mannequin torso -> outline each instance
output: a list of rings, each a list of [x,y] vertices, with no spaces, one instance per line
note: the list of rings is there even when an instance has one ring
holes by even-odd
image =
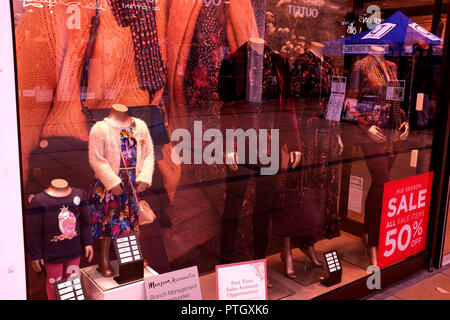
[[[390,75],[387,69],[386,65],[386,61],[384,56],[385,50],[382,48],[378,46],[372,46],[370,49],[369,55],[376,59],[380,65],[383,72],[387,80],[388,81],[392,80]]]
[[[264,49],[265,43],[264,39],[256,38],[249,38],[248,44],[250,48],[251,48],[257,52],[257,53],[262,55],[264,53]]]
[[[55,179],[51,181],[51,185],[45,190],[46,193],[54,197],[63,197],[67,196],[72,192],[72,188],[71,188],[66,180],[62,179]]]
[[[324,60],[323,51],[323,49],[324,45],[320,43],[316,42],[311,42],[311,43],[308,49],[310,51],[322,61]]]

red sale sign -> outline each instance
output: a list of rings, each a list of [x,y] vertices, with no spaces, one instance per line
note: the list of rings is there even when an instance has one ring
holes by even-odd
[[[395,263],[403,259],[425,250],[427,229],[433,173],[427,173],[394,181],[385,183],[383,199],[378,252],[378,264],[381,268]]]

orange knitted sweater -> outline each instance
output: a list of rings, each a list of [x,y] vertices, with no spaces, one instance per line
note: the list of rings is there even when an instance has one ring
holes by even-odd
[[[89,36],[90,22],[96,11],[85,7],[94,4],[95,0],[77,0],[80,4],[80,29],[68,29],[70,19],[74,13],[68,10],[68,5],[57,4],[52,9],[28,7],[16,30],[17,61],[22,159],[25,180],[27,179],[29,154],[37,145],[40,138],[59,136],[74,137],[87,142],[89,136],[85,117],[82,113],[79,92],[82,64]],[[149,104],[148,92],[139,89],[134,60],[134,51],[130,29],[119,27],[108,5],[106,0],[100,0],[100,6],[105,9],[101,11],[100,17],[101,21],[90,67],[87,107],[108,108],[114,103],[120,103],[130,106]],[[186,114],[184,84],[184,72],[189,54],[190,46],[200,10],[205,0],[158,0],[156,15],[161,52],[167,72],[167,83],[170,95],[170,100],[166,110],[172,130],[178,127],[186,127],[187,121]],[[258,37],[258,32],[250,0],[231,0],[228,5],[229,9],[226,23],[227,36],[232,52],[253,37]],[[151,104],[159,104],[163,89],[152,97]]]
[[[22,157],[25,179],[28,172],[28,159],[31,152],[37,145],[40,138],[59,136],[72,137],[88,142],[89,134],[85,117],[81,110],[80,95],[79,91],[82,65],[89,36],[90,22],[96,11],[87,7],[94,0],[81,0],[79,6],[72,7],[62,4],[57,4],[51,9],[47,7],[41,8],[28,7],[16,30],[16,36],[20,126],[22,145]],[[148,92],[139,88],[134,61],[134,50],[130,29],[121,27],[117,23],[106,1],[100,0],[100,7],[105,9],[100,11],[100,24],[89,71],[88,98],[85,105],[89,108],[108,108],[114,103],[121,103],[128,106],[149,105]],[[166,21],[165,14],[166,0],[158,0],[160,10],[156,11],[159,37],[164,39]],[[67,27],[79,17],[79,29]],[[166,54],[165,42],[160,40],[161,53],[164,58]],[[162,94],[162,90],[154,96],[152,104],[157,104]]]

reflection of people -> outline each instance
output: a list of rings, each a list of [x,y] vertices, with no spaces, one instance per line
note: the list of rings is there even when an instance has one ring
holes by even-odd
[[[168,121],[171,129],[182,127],[193,131],[193,121],[201,121],[204,132],[211,128],[220,128],[220,114],[221,104],[218,91],[218,83],[219,71],[222,60],[229,50],[234,51],[247,42],[249,38],[258,36],[258,30],[250,0],[230,1],[217,1],[218,5],[207,4],[204,0],[194,0],[190,1],[171,1],[168,12],[167,46],[168,72],[167,86],[170,96],[168,103]],[[197,164],[192,169],[193,175],[215,210],[221,215],[224,209],[224,194],[225,166],[216,164],[208,165]]]
[[[27,9],[16,30],[18,82],[18,90],[29,93],[19,96],[19,104],[22,157],[25,182],[31,177],[40,186],[47,184],[51,178],[51,173],[44,169],[35,167],[38,160],[33,158],[30,165],[30,154],[40,153],[45,155],[51,153],[59,162],[64,164],[61,169],[70,168],[63,176],[72,175],[77,185],[87,187],[89,183],[89,167],[79,167],[82,159],[87,165],[87,152],[88,125],[80,103],[80,87],[81,71],[91,30],[91,20],[96,11],[86,7],[93,2],[89,0],[80,0],[79,28],[67,28],[66,23],[68,17],[66,5],[58,3],[52,8]],[[100,1],[100,20],[89,70],[88,98],[85,103],[88,108],[108,108],[114,103],[120,103],[131,106],[158,104],[163,91],[153,92],[150,100],[149,90],[142,90],[135,63],[135,55],[134,40],[130,27],[123,27],[117,22],[125,19],[126,11],[121,18],[110,4],[117,3],[115,1]],[[164,38],[165,31],[164,16],[165,1],[161,0],[157,2],[161,10],[155,11],[159,37]],[[80,161],[75,163],[62,155],[66,152],[73,152]],[[28,194],[40,190],[28,182],[27,187]],[[165,44],[160,40],[161,58],[165,59]],[[45,147],[38,147],[39,139],[47,139]],[[49,157],[48,161],[56,160]]]
[[[27,246],[34,272],[41,272],[44,265],[46,273],[46,291],[49,300],[56,300],[54,282],[78,273],[81,255],[83,252],[90,263],[94,253],[92,245],[87,198],[86,194],[83,190],[71,187],[65,179],[54,179],[49,187],[35,196],[31,202],[26,214]]]
[[[115,103],[133,106],[160,105],[165,76],[161,72],[166,60],[165,24],[167,0],[158,0],[159,10],[143,10],[146,19],[136,21],[140,10],[138,6],[127,8],[122,7],[119,0],[100,0],[98,31],[93,28],[92,19],[96,12],[91,0],[81,0],[72,5],[80,14],[71,16],[67,12],[67,4],[57,3],[51,8],[25,8],[25,12],[16,29],[18,89],[26,94],[19,95],[19,107],[22,161],[26,196],[40,191],[54,176],[55,172],[71,180],[73,184],[87,190],[94,175],[89,165],[88,152],[89,125],[80,102],[80,84],[82,76],[87,74],[88,81],[85,104],[88,109],[108,109]],[[171,201],[176,187],[168,189],[166,183],[178,184],[177,174],[169,175],[174,166],[171,162],[169,145],[165,143],[162,147],[163,157],[158,163],[158,179],[166,188],[158,187],[158,191],[167,189]],[[158,223],[144,227],[144,237],[149,240],[143,247],[144,253],[162,256],[164,252],[157,251],[164,247]],[[161,262],[160,267],[152,262],[152,267],[159,272],[168,271],[168,260]],[[75,26],[67,26],[67,18],[78,19]],[[159,221],[167,226],[171,221],[159,215]],[[94,45],[90,55],[86,47],[90,39]],[[88,70],[83,69],[83,60],[90,61]],[[148,9],[154,6],[153,1],[145,0]],[[137,30],[146,31],[143,37]]]
[[[272,143],[277,143],[271,139],[271,129],[279,129],[279,146],[274,146],[273,157],[281,157],[281,145],[286,145],[290,155],[291,161],[295,167],[300,162],[300,147],[298,139],[298,132],[293,111],[289,109],[285,99],[288,93],[288,84],[289,66],[286,58],[274,52],[264,44],[262,39],[251,38],[247,43],[231,54],[229,59],[224,59],[221,66],[219,80],[220,96],[223,102],[221,114],[222,131],[229,129],[241,129],[245,131],[249,129],[267,129],[269,134],[267,148],[272,151]],[[274,191],[278,178],[275,174],[261,175],[261,168],[267,165],[260,162],[254,164],[249,161],[249,157],[257,155],[248,153],[253,149],[247,146],[245,159],[241,158],[242,154],[235,152],[226,153],[227,163],[227,175],[225,207],[222,219],[221,232],[221,263],[228,263],[233,262],[233,256],[235,252],[237,231],[239,226],[239,216],[250,180],[253,176],[256,185],[255,192],[255,204],[252,214],[254,252],[253,256],[256,260],[265,258],[268,244],[268,236]],[[261,143],[255,152],[261,151]]]
[[[407,139],[409,132],[409,128],[404,111],[401,109],[398,101],[387,101],[386,96],[388,81],[397,80],[397,66],[393,63],[384,59],[384,49],[372,45],[370,54],[354,64],[351,77],[348,96],[357,100],[361,103],[367,103],[371,109],[379,106],[384,109],[386,116],[381,116],[381,120],[377,122],[361,113],[357,116],[359,124],[365,135],[364,142],[362,148],[372,180],[365,204],[365,215],[364,220],[365,234],[362,239],[368,247],[372,265],[376,265],[377,250],[381,216],[381,211],[384,183],[390,181],[389,174],[396,158],[400,142]]]
[[[343,148],[338,122],[324,119],[331,92],[332,78],[335,74],[334,64],[330,57],[323,55],[323,44],[312,42],[307,51],[295,60],[293,67],[291,86],[291,93],[294,98],[299,98],[295,102],[295,107],[297,114],[301,114],[299,123],[300,135],[302,143],[302,173],[299,177],[302,191],[303,204],[299,210],[314,211],[316,215],[310,216],[307,222],[310,227],[302,233],[293,234],[291,238],[285,238],[282,254],[282,259],[285,265],[286,274],[291,277],[295,277],[293,269],[290,243],[304,252],[315,266],[322,266],[322,262],[317,258],[314,246],[321,236],[332,238],[339,235],[339,221],[337,209],[338,172],[337,165],[330,165],[329,162],[337,160]]]
[[[258,37],[258,30],[253,11],[252,6],[249,0],[232,1],[223,2],[216,10],[208,9],[204,0],[193,0],[191,1],[172,1],[168,10],[167,33],[167,50],[168,70],[167,75],[168,87],[170,95],[169,108],[169,121],[171,128],[188,127],[187,110],[186,111],[187,100],[185,86],[186,84],[185,73],[192,45],[196,45],[191,41],[195,41],[194,32],[198,33],[197,26],[201,22],[206,30],[216,27],[214,13],[217,12],[220,25],[226,27],[224,34],[226,35],[226,41],[231,51],[235,51],[252,37]],[[217,34],[207,40],[196,44],[201,50],[204,43],[211,44],[211,49],[215,47],[219,41],[222,41],[221,36],[222,31],[218,30]],[[211,74],[204,70],[210,66],[198,66],[203,69],[202,74],[207,77]],[[207,14],[206,21],[199,21],[200,15]],[[217,52],[208,52],[214,58]],[[205,82],[205,87],[210,86],[209,82]],[[220,63],[221,59],[217,59],[216,63]]]

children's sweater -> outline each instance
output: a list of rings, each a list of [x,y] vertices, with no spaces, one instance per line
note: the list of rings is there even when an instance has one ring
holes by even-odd
[[[27,249],[32,260],[36,260],[43,259],[45,263],[56,264],[71,260],[80,256],[84,247],[92,244],[91,227],[86,192],[80,189],[72,188],[72,192],[68,195],[64,197],[57,197],[50,195],[44,191],[40,192],[34,197],[26,214],[26,231]]]

